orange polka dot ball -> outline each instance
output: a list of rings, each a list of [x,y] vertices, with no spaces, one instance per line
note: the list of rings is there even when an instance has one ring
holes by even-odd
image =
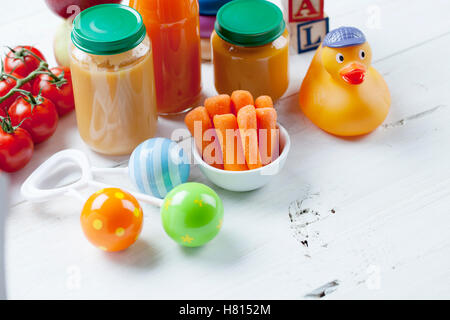
[[[143,212],[137,200],[130,194],[118,188],[106,188],[98,191],[89,197],[84,206],[80,218],[83,231],[88,240],[95,246],[102,250],[111,252],[123,250],[132,245],[137,239],[141,231],[143,222]]]

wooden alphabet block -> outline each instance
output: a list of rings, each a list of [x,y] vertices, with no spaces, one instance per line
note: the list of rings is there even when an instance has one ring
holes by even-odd
[[[288,23],[289,28],[291,45],[291,49],[293,49],[295,53],[301,53],[317,49],[323,40],[325,36],[329,30],[329,19],[327,16],[319,20],[310,21],[303,23]]]
[[[288,2],[288,22],[302,22],[321,19],[324,17],[324,0],[283,0]]]

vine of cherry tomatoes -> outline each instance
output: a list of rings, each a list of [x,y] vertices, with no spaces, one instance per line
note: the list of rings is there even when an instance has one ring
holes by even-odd
[[[43,55],[37,48],[30,46],[18,46],[9,50],[2,62],[0,77],[0,171],[13,172],[20,170],[30,161],[34,150],[34,145],[45,141],[51,137],[56,130],[59,118],[64,115],[74,110],[75,107],[70,69],[66,67],[49,67]]]

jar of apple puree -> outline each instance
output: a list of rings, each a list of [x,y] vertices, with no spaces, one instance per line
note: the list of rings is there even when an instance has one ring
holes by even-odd
[[[231,94],[235,90],[245,89],[251,92],[254,96],[267,95],[271,96],[274,101],[280,98],[288,88],[289,80],[288,63],[289,51],[289,38],[281,10],[273,3],[262,0],[234,0],[224,5],[218,12],[214,31],[211,37],[212,47],[212,58],[214,66],[215,86],[219,93]]]
[[[76,114],[79,132],[83,140],[94,150],[101,153],[111,155],[121,155],[130,154],[138,144],[155,135],[157,123],[156,96],[154,78],[152,48],[142,19],[139,13],[130,7],[118,4],[105,4],[89,8],[81,12],[74,20],[72,33],[71,70],[74,91]]]

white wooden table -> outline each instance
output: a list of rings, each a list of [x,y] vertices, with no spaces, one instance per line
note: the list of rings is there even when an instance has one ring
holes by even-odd
[[[23,170],[10,176],[11,209],[6,224],[6,267],[8,296],[13,299],[32,298],[170,298],[175,299],[248,298],[299,299],[315,297],[317,289],[336,280],[339,284],[323,298],[450,298],[450,52],[450,2],[446,0],[431,0],[426,11],[421,0],[381,0],[375,1],[327,0],[325,9],[330,18],[330,28],[351,24],[364,30],[374,52],[374,66],[382,73],[389,85],[392,96],[391,111],[383,126],[368,136],[356,139],[341,139],[327,134],[313,125],[299,112],[297,92],[313,53],[291,57],[291,85],[286,95],[277,105],[280,121],[290,132],[293,144],[286,166],[270,185],[250,193],[232,193],[213,186],[223,200],[226,212],[224,226],[220,234],[208,245],[195,249],[182,248],[167,237],[161,225],[158,209],[146,205],[144,229],[138,242],[126,251],[114,254],[101,252],[86,241],[80,228],[79,217],[82,204],[67,197],[37,205],[22,201],[18,189],[26,176],[54,152],[68,148],[84,149],[95,166],[117,166],[126,164],[126,158],[100,156],[88,150],[78,135],[74,113],[62,119],[54,137],[37,148],[31,163]],[[0,45],[32,44],[38,46],[53,65],[52,39],[55,28],[61,21],[46,8],[43,0],[14,0],[1,3]],[[158,135],[169,137],[173,129],[184,127],[181,119],[160,118]],[[203,64],[204,95],[213,95],[212,65]],[[210,184],[195,167],[189,180]],[[106,181],[117,184],[120,179],[112,176]]]

